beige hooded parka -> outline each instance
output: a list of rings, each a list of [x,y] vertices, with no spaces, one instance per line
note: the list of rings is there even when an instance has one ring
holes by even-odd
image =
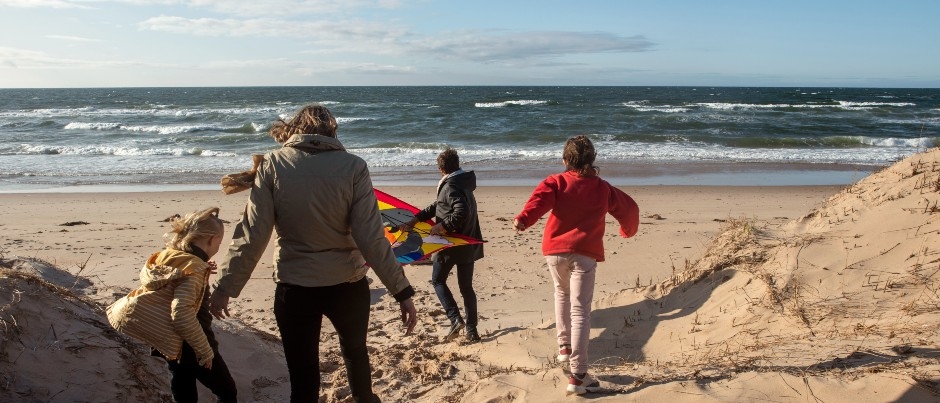
[[[259,168],[242,218],[235,226],[232,242],[220,267],[215,292],[230,297],[237,297],[245,285],[274,232],[274,282],[310,287],[328,286],[361,280],[370,266],[391,294],[399,301],[410,297],[413,291],[382,230],[382,223],[367,164],[359,157],[348,153],[337,138],[311,134],[295,134],[280,149],[266,154]]]

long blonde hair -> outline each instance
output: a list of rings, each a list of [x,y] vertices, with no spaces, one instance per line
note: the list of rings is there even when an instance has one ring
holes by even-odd
[[[332,113],[324,106],[317,104],[310,104],[302,108],[288,121],[280,119],[274,122],[268,132],[278,143],[283,144],[294,134],[317,134],[329,137],[336,137],[336,132],[338,125],[336,120]]]
[[[176,216],[170,220],[171,226],[171,230],[163,235],[167,247],[174,249],[188,252],[192,252],[191,246],[194,241],[208,237],[222,234],[224,227],[222,221],[218,217],[219,211],[219,207],[211,207],[204,210],[190,213],[183,217]]]

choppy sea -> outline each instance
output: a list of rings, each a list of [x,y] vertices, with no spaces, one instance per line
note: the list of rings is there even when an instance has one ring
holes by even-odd
[[[872,171],[914,153],[940,145],[940,89],[666,87],[325,87],[0,89],[0,192],[66,189],[215,187],[221,175],[248,169],[251,155],[279,147],[266,133],[273,120],[289,117],[303,105],[315,102],[326,105],[339,119],[338,137],[351,152],[367,160],[376,183],[421,184],[436,182],[435,156],[446,146],[458,149],[464,169],[475,169],[482,184],[534,184],[546,174],[559,171],[562,145],[569,136],[587,134],[595,141],[602,175],[617,184],[813,185],[851,183]]]

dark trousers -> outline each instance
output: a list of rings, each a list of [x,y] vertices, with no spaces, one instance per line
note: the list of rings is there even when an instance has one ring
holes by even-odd
[[[305,287],[288,284],[278,284],[275,292],[274,313],[281,336],[291,384],[291,402],[316,402],[319,398],[320,381],[319,364],[319,345],[322,317],[326,316],[336,329],[353,399],[357,402],[379,402],[378,398],[372,393],[371,370],[366,342],[369,318],[370,294],[367,279],[355,282],[323,287]]]
[[[215,354],[211,370],[199,365],[194,350],[184,341],[182,348],[181,355],[178,361],[167,361],[169,370],[171,375],[170,384],[173,397],[176,402],[194,403],[198,401],[197,380],[203,384],[215,394],[218,402],[237,402],[237,389],[234,381],[225,362],[219,353],[217,348],[212,347]]]
[[[461,318],[458,306],[446,282],[451,271],[456,265],[456,273],[460,292],[463,299],[466,317],[466,325],[471,328],[476,328],[478,323],[477,304],[477,298],[472,284],[474,268],[474,262],[456,264],[454,263],[445,263],[435,259],[433,263],[431,281],[440,302],[452,324],[462,319]]]

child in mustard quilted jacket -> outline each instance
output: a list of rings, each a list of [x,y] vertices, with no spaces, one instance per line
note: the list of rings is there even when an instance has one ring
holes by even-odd
[[[218,346],[211,328],[212,316],[208,309],[208,278],[215,270],[215,263],[208,260],[219,251],[224,232],[223,222],[218,218],[219,209],[214,207],[171,220],[171,230],[164,234],[167,248],[150,256],[141,272],[141,287],[108,307],[108,320],[117,330],[143,341],[152,347],[152,355],[163,357],[167,361],[170,374],[171,391],[176,402],[198,402],[197,380],[211,390],[221,402],[235,402],[237,389],[226,364],[218,352]]]

